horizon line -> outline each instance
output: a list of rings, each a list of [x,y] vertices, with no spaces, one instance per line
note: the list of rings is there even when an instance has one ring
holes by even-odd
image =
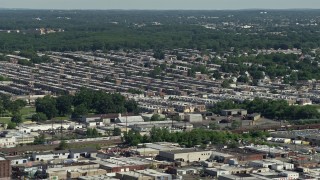
[[[87,9],[85,8],[72,8],[68,9],[58,8],[51,8],[53,9],[47,8],[6,8],[0,7],[0,10],[55,10],[64,11],[79,10],[88,11],[92,10],[101,11],[109,11],[107,10],[114,11],[158,11],[235,11],[262,10],[271,10],[275,11],[288,10],[320,10],[320,8],[249,8],[229,9],[136,9],[118,8],[102,9],[96,8],[98,9],[92,8]]]

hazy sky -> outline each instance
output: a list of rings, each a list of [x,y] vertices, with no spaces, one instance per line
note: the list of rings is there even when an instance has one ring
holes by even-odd
[[[272,9],[280,9],[303,8],[309,8],[320,9],[320,0],[0,0],[0,8],[19,8],[42,9],[249,9],[253,8]]]

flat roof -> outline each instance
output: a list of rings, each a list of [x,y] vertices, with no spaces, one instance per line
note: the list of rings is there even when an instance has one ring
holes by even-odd
[[[228,154],[215,151],[213,151],[212,154],[213,155],[225,157],[233,157],[233,155]]]
[[[92,161],[103,166],[105,166],[111,168],[118,167],[129,166],[142,165],[146,165],[151,164],[151,161],[141,158],[132,157],[130,158],[118,158],[104,159]]]
[[[142,170],[136,171],[142,174],[145,174],[146,175],[155,177],[160,176],[171,176],[171,174],[164,173],[151,169],[144,169],[146,170]]]
[[[110,177],[106,175],[95,175],[93,176],[81,176],[77,179],[84,180],[94,180],[98,179],[111,180],[118,180],[120,179]]]
[[[12,160],[23,159],[28,159],[28,157],[18,156],[6,156],[7,161],[8,160]],[[0,161],[1,159],[3,157],[0,157]]]
[[[186,149],[181,149],[169,150],[163,151],[165,152],[175,154],[185,153],[200,152],[213,152],[209,150],[204,150],[192,148],[188,148]]]
[[[142,153],[145,152],[159,152],[159,150],[158,149],[150,148],[139,148],[134,151]]]
[[[245,109],[224,109],[221,111],[248,111]]]

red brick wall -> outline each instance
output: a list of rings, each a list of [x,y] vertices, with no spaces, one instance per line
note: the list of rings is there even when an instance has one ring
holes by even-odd
[[[11,164],[10,160],[0,160],[0,178],[7,178],[11,176]]]
[[[241,155],[237,157],[239,158],[236,158],[240,161],[247,161],[262,160],[263,158],[263,154],[253,154],[249,155]]]

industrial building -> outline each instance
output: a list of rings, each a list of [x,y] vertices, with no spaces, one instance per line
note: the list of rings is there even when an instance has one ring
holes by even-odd
[[[172,180],[172,175],[170,174],[162,173],[151,169],[147,169],[145,170],[134,171],[124,172],[120,172],[116,174],[116,178],[118,178],[121,180]]]
[[[222,110],[221,113],[222,116],[237,116],[235,115],[243,116],[247,115],[247,110],[243,109],[229,109],[225,110]]]
[[[212,154],[212,151],[208,150],[204,150],[192,148],[187,149],[169,150],[163,151],[159,151],[159,157],[163,159],[165,159],[169,161],[178,161],[187,162],[202,161],[206,160],[210,158]]]

